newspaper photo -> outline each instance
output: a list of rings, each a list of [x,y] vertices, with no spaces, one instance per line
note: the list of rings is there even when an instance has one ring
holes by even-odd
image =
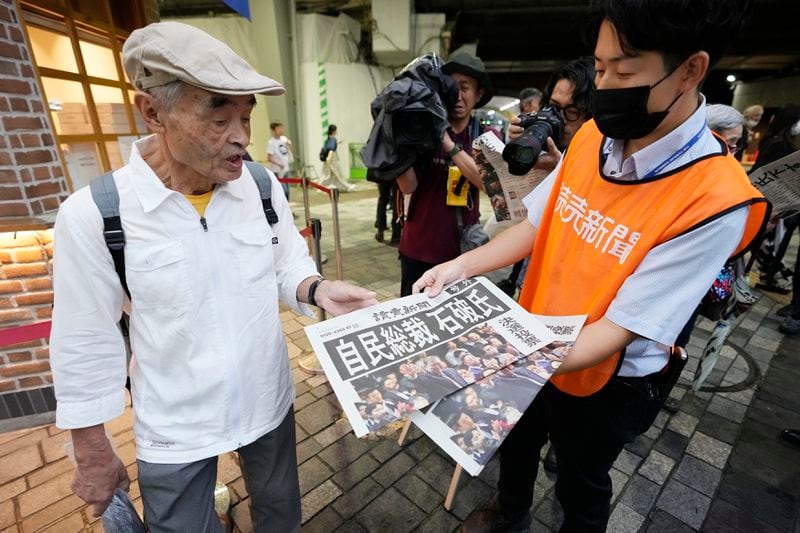
[[[772,205],[774,214],[788,214],[795,211],[800,210],[800,151],[796,151],[781,159],[759,168],[750,174],[750,179],[752,183],[766,198]]]
[[[522,176],[515,176],[509,172],[507,164],[501,156],[506,145],[492,132],[487,132],[477,138],[473,143],[475,161],[480,170],[486,193],[489,198],[498,222],[509,220],[516,222],[525,219],[528,213],[522,202],[523,198],[545,179],[548,174],[546,170],[534,169]]]
[[[568,349],[576,339],[586,319],[586,315],[556,317],[536,316],[540,321],[555,334],[555,340],[512,364],[441,400],[429,408],[410,415],[411,420],[441,448],[474,477],[479,474],[544,385],[560,365]]]
[[[420,294],[389,301],[306,327],[305,331],[325,373],[357,436],[362,436],[427,406],[513,363],[518,359],[551,343],[557,336],[484,277],[455,282],[435,298]]]

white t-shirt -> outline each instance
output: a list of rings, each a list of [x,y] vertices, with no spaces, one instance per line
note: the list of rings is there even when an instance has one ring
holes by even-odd
[[[286,137],[282,136],[278,138],[273,137],[269,139],[267,147],[267,153],[271,158],[268,168],[281,177],[289,170],[289,166],[291,154],[288,145]]]

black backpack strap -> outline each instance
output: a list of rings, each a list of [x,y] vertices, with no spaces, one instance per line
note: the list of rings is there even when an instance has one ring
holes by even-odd
[[[103,218],[104,229],[103,234],[106,245],[112,257],[115,269],[119,277],[122,286],[130,300],[130,292],[126,283],[124,250],[125,244],[125,236],[122,228],[119,208],[120,200],[113,173],[109,172],[93,180],[90,184],[91,195]]]
[[[277,213],[274,209],[271,201],[272,181],[268,173],[264,167],[258,163],[245,161],[244,162],[257,185],[259,190],[265,215],[269,224],[272,225],[277,224],[279,220]]]

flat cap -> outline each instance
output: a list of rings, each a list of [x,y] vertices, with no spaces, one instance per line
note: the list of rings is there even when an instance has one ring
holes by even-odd
[[[257,94],[274,95],[284,94],[285,89],[279,82],[260,74],[228,46],[199,29],[189,25],[176,22],[160,22],[135,30],[125,42],[122,51],[124,68],[133,85],[141,91],[179,80],[196,87],[217,93],[235,95]]]

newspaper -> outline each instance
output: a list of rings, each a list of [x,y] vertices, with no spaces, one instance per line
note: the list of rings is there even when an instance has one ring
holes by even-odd
[[[759,168],[750,174],[750,179],[754,186],[760,190],[773,207],[773,213],[783,213],[797,211],[800,207],[800,149],[787,156],[772,163]]]
[[[481,171],[482,179],[498,222],[509,220],[517,222],[526,219],[527,211],[522,202],[523,198],[548,176],[547,170],[533,169],[523,176],[515,176],[509,172],[507,164],[501,156],[506,145],[492,132],[487,132],[477,138],[473,143],[475,161]]]
[[[537,316],[539,320],[556,335],[556,340],[499,371],[447,397],[426,410],[410,414],[412,421],[471,475],[477,476],[492,457],[516,423],[561,362],[567,350],[574,342],[586,319],[586,315],[554,317]]]
[[[553,333],[485,278],[480,277],[453,283],[435,298],[420,294],[394,300],[305,327],[305,331],[335,393],[347,416],[356,435],[360,437],[412,412],[425,407],[547,345],[556,338]]]

